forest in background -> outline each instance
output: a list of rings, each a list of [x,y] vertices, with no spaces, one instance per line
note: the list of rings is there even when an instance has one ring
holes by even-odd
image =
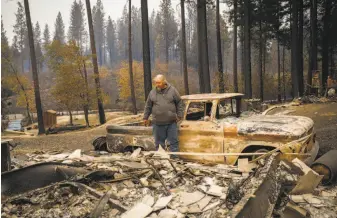
[[[101,99],[105,108],[118,108],[136,111],[142,109],[148,89],[149,75],[164,74],[173,85],[177,87],[181,94],[187,94],[214,92],[244,92],[247,98],[257,98],[263,100],[283,99],[293,97],[298,97],[308,94],[307,84],[311,85],[312,72],[319,70],[322,74],[322,81],[326,81],[328,76],[336,78],[337,34],[337,2],[332,0],[194,0],[181,0],[179,4],[174,4],[169,0],[161,0],[159,11],[147,11],[147,0],[141,0],[142,8],[131,6],[131,0],[125,2],[122,17],[114,21],[105,13],[103,2],[99,0],[91,9],[94,40],[96,54],[93,55],[85,1],[74,0],[70,11],[59,12],[52,27],[35,21],[32,28],[42,104],[42,108],[66,111],[97,109],[96,98]],[[16,95],[16,105],[25,109],[28,115],[36,111],[33,78],[31,72],[32,64],[25,9],[21,1],[18,1],[13,41],[9,42],[2,24],[1,31],[1,47],[2,61],[1,65],[2,101]],[[70,13],[70,26],[66,29],[62,17],[62,13]],[[144,62],[143,44],[148,44],[149,58]],[[143,38],[144,23],[148,25],[148,41]],[[97,94],[97,77],[99,71],[100,95]],[[97,57],[98,71],[96,75],[93,59]],[[219,4],[225,4],[227,9],[223,11],[219,11]],[[142,10],[146,10],[148,17],[144,19]],[[148,64],[151,69],[144,70]]]

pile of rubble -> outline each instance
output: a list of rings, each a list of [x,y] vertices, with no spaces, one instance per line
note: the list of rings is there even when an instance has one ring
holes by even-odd
[[[206,164],[187,162],[177,159],[172,159],[164,152],[143,152],[139,148],[132,153],[112,154],[104,152],[95,152],[91,155],[83,154],[80,149],[71,153],[49,154],[27,154],[27,159],[23,162],[14,159],[16,168],[22,168],[2,175],[2,217],[138,217],[239,217],[250,212],[252,217],[259,217],[259,210],[270,216],[278,216],[295,213],[310,214],[314,217],[318,217],[317,211],[325,211],[326,217],[334,217],[330,214],[337,211],[336,205],[337,193],[336,187],[327,189],[322,187],[316,188],[322,178],[296,158],[293,162],[278,161],[277,153],[256,163],[248,162],[248,159],[239,159],[238,166],[231,166],[220,164]],[[19,194],[4,196],[4,193],[11,193],[6,188],[6,174],[24,173],[26,164],[53,162],[83,169],[85,173],[72,176],[57,166],[51,169],[64,176],[63,180],[40,188],[26,191]],[[284,190],[285,185],[293,188],[292,191]],[[261,205],[255,206],[257,199]]]

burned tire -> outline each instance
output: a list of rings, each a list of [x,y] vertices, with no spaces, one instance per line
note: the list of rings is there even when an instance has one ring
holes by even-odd
[[[108,151],[107,148],[107,144],[106,140],[107,141],[105,136],[102,136],[95,138],[92,143],[94,147],[94,150],[97,151]]]
[[[108,152],[112,153],[116,153],[123,152],[123,151],[125,147],[126,146],[119,145],[119,146],[117,145],[106,143],[106,147]]]

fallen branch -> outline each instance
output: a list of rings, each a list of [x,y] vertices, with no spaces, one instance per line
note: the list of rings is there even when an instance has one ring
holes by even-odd
[[[62,184],[64,184],[69,185],[80,188],[88,190],[89,193],[98,198],[102,198],[104,195],[104,194],[84,184],[76,182],[66,182]],[[114,202],[114,200],[109,197],[108,202],[110,205],[112,207],[120,211],[120,212],[124,212],[128,210],[129,209],[125,207],[118,204]],[[117,199],[117,196],[112,193],[109,195],[115,199]]]
[[[110,197],[113,193],[113,189],[111,187],[110,189],[107,193],[102,196],[92,212],[91,211],[90,218],[96,218],[100,217],[102,212],[103,212],[105,204],[107,203],[110,198]]]

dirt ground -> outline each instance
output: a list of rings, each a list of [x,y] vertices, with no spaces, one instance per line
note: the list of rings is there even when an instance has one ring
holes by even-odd
[[[123,123],[134,122],[142,119],[142,114],[136,115],[130,115],[129,113],[119,112],[115,112],[114,116],[110,115],[112,119],[105,124],[104,125],[87,130],[72,132],[58,134],[38,136],[33,136],[13,137],[14,143],[19,143],[19,145],[14,149],[13,154],[14,156],[29,153],[42,151],[47,152],[56,151],[60,152],[65,151],[72,151],[76,149],[81,149],[84,151],[92,150],[92,142],[94,138],[98,136],[102,136],[106,134],[106,126],[110,124],[119,124]]]
[[[291,108],[295,112],[289,114],[310,117],[315,122],[314,127],[316,131],[317,135],[317,139],[320,145],[319,156],[320,156],[329,151],[333,149],[337,149],[337,102],[330,102],[332,103],[309,104],[298,106]]]
[[[110,120],[107,124],[93,129],[83,131],[52,135],[32,137],[18,137],[14,139],[14,142],[19,142],[21,145],[15,148],[13,154],[20,154],[31,153],[35,151],[43,151],[47,152],[52,151],[57,151],[74,150],[79,148],[85,151],[92,150],[92,141],[95,137],[107,134],[106,133],[106,125],[111,124],[118,124],[128,122],[134,122],[137,120],[141,120],[142,115],[140,114],[136,116],[131,115],[127,115],[120,113],[122,114],[115,114],[114,118]],[[310,104],[295,106],[286,109],[294,112],[289,114],[311,117],[315,123],[315,127],[317,134],[317,138],[320,144],[320,150],[319,155],[321,155],[332,149],[337,149],[337,103],[331,102],[332,103]]]

